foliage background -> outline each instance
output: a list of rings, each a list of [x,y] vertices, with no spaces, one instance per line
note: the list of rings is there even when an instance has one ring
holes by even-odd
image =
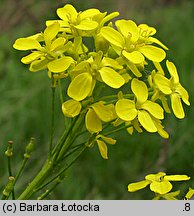
[[[103,160],[100,156],[97,148],[88,149],[80,159],[67,174],[66,181],[60,185],[54,193],[50,194],[49,199],[152,199],[152,193],[145,190],[133,194],[127,193],[127,184],[134,181],[143,179],[144,175],[160,171],[164,171],[170,174],[187,174],[193,178],[186,183],[176,183],[174,189],[181,188],[184,192],[189,186],[194,187],[194,111],[193,106],[194,84],[194,31],[193,27],[194,15],[194,0],[105,0],[68,0],[51,1],[47,0],[0,0],[0,98],[0,191],[7,182],[7,165],[4,153],[7,147],[7,140],[14,140],[14,174],[17,170],[23,157],[25,146],[31,136],[36,138],[36,149],[18,185],[18,193],[37,171],[37,167],[40,167],[46,155],[50,129],[50,83],[46,73],[42,72],[36,73],[30,73],[27,67],[21,64],[20,59],[24,54],[11,48],[16,38],[33,34],[44,29],[46,20],[56,18],[55,10],[67,3],[73,4],[78,11],[93,7],[107,12],[120,11],[120,18],[131,19],[139,23],[146,23],[158,30],[157,37],[170,48],[168,55],[169,60],[174,61],[179,71],[181,82],[188,91],[190,95],[191,106],[185,108],[187,118],[179,120],[172,115],[168,115],[165,121],[166,127],[170,134],[170,140],[163,140],[156,134],[143,133],[130,136],[125,132],[118,133],[113,136],[119,141],[116,146],[109,146],[109,161]],[[63,127],[62,114],[58,103],[57,111],[58,115],[55,126],[58,135]]]

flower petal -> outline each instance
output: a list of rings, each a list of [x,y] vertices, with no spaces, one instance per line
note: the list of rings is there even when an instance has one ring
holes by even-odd
[[[94,109],[94,110],[100,119],[105,122],[108,122],[114,119],[115,117],[115,113],[114,106],[113,104],[105,105],[104,106],[103,102],[100,102],[96,103],[90,106]]]
[[[185,196],[184,200],[185,199],[186,199],[189,200],[187,199],[192,199],[194,194],[194,189],[190,188],[189,189],[189,190]]]
[[[137,110],[136,110],[134,101],[133,101],[126,99],[121,99],[119,100],[118,100],[115,107],[116,113],[120,119],[124,120],[125,121],[130,121],[134,119],[137,115]]]
[[[101,29],[101,33],[104,38],[112,44],[120,48],[124,48],[123,47],[125,43],[125,41],[123,37],[119,32],[114,29],[110,27],[104,27]]]
[[[154,119],[154,123],[157,129],[158,134],[165,139],[168,139],[169,138],[169,134],[163,129],[164,127],[162,125],[160,120],[156,119]]]
[[[51,45],[50,50],[52,51],[56,50],[55,51],[62,48],[64,45],[66,41],[65,38],[60,37],[56,39],[56,41],[55,39]]]
[[[83,30],[87,31],[96,29],[98,27],[98,23],[96,21],[88,20],[82,20],[79,24],[74,26],[76,29]]]
[[[161,46],[163,49],[168,50],[168,48],[161,42],[157,39],[153,37],[149,37],[149,41],[153,43],[155,43]]]
[[[148,96],[148,89],[146,85],[143,81],[137,80],[139,79],[134,78],[131,83],[131,87],[132,91],[135,95],[137,99],[137,103],[142,104],[147,100]]]
[[[96,14],[100,14],[100,11],[98,9],[90,8],[92,9],[88,9],[80,13],[80,18],[81,20],[89,18],[93,18],[91,17],[98,15]]]
[[[151,183],[149,180],[142,180],[144,181],[135,182],[137,183],[132,183],[128,185],[128,191],[131,192],[135,192],[136,191],[144,188]]]
[[[104,67],[100,69],[99,72],[103,81],[104,82],[108,85],[113,88],[117,88],[116,89],[121,87],[121,86],[125,84],[125,80],[124,79],[121,75],[111,68],[107,67]]]
[[[188,92],[186,90],[180,83],[176,86],[176,92],[179,93],[179,94],[184,102],[185,104],[189,106],[190,105]]]
[[[141,125],[149,132],[157,132],[157,129],[153,121],[153,120],[147,111],[142,110],[138,110],[138,119]]]
[[[139,31],[140,29],[141,36],[143,36],[147,37],[155,34],[156,33],[156,29],[153,27],[151,27],[146,24],[140,24],[139,26],[138,24]]]
[[[171,62],[167,60],[166,63],[166,65],[170,74],[174,81],[174,83],[179,83],[179,78],[176,67],[173,62]]]
[[[108,149],[106,144],[104,144],[106,143],[100,140],[97,140],[98,147],[101,155],[104,159],[108,159]]]
[[[136,23],[131,20],[119,20],[115,22],[115,26],[116,25],[118,30],[123,34],[125,38],[129,39],[133,43],[137,41],[139,37],[139,31],[137,26]]]
[[[33,61],[30,65],[29,71],[30,70],[32,72],[36,72],[47,68],[47,65],[49,61],[47,59],[43,58],[43,59]]]
[[[44,39],[46,44],[51,44],[51,41],[55,38],[58,33],[60,28],[60,24],[57,22],[54,23],[48,26],[47,27],[44,32]]]
[[[130,62],[127,62],[127,65],[128,67],[131,71],[136,77],[140,77],[143,75],[141,73],[134,63]]]
[[[176,93],[174,93],[170,95],[171,101],[172,109],[174,113],[177,118],[182,119],[186,116],[185,115],[182,105],[182,103],[180,97],[180,95]]]
[[[64,56],[64,57],[54,60],[48,63],[48,68],[51,72],[58,73],[62,72],[66,70],[67,70],[68,67],[74,62],[73,58],[72,58],[68,56]]]
[[[42,56],[42,53],[38,51],[34,51],[36,52],[33,52],[30,54],[26,56],[21,59],[21,62],[25,64],[29,64],[34,61],[38,59]]]
[[[80,112],[82,107],[80,102],[72,99],[71,99],[67,101],[62,104],[62,111],[65,116],[70,117],[74,117],[78,115],[79,115]]]
[[[152,61],[156,62],[160,62],[165,59],[166,55],[165,51],[163,49],[150,45],[146,45],[144,46],[143,46],[137,49],[145,56],[145,57]]]
[[[138,51],[128,52],[124,50],[122,53],[125,58],[127,58],[127,59],[135,64],[142,64],[140,63],[144,62],[145,58],[144,57],[141,53],[141,52]]]
[[[107,143],[112,145],[116,144],[116,140],[115,140],[112,138],[101,135],[98,136],[100,137]]]
[[[161,179],[162,178],[167,174],[163,172],[159,172],[155,174],[149,174],[145,176],[145,179],[152,181],[160,181]]]
[[[166,77],[161,74],[156,74],[154,77],[154,81],[155,83],[159,89],[161,91],[165,94],[168,95],[172,93],[171,87],[170,86],[170,82]]]
[[[80,101],[86,98],[89,94],[91,90],[92,84],[92,78],[91,74],[87,73],[82,73],[75,77],[70,84],[67,91],[68,96],[78,101]]]
[[[86,112],[85,122],[87,130],[91,133],[97,133],[101,131],[102,131],[102,125],[101,121],[96,114],[93,109],[89,109],[87,113]]]
[[[67,3],[64,7],[60,8],[57,9],[57,14],[62,20],[67,21],[70,19],[71,19],[73,23],[76,19],[78,14],[76,10],[72,5],[68,4]]]
[[[107,22],[112,19],[118,16],[119,16],[119,12],[113,12],[109,14],[103,18],[101,22],[101,26],[102,26]]]
[[[189,176],[185,175],[166,175],[165,177],[164,175],[164,180],[173,181],[183,181],[188,180],[191,178]]]
[[[163,182],[159,182],[155,181],[150,184],[150,190],[156,193],[162,194],[166,194],[167,193],[172,189],[172,185],[169,181],[165,180],[161,181]]]
[[[101,66],[103,67],[107,66],[117,69],[122,69],[123,67],[123,66],[119,64],[116,60],[112,59],[113,58],[104,57],[101,62]]]
[[[20,38],[16,40],[13,46],[15,49],[20,50],[25,50],[23,51],[28,50],[36,49],[38,50],[42,48],[40,44],[37,40],[30,38]]]
[[[149,100],[146,101],[146,102],[141,105],[141,108],[148,111],[148,112],[156,118],[159,119],[163,119],[164,117],[164,112],[161,106],[160,105]]]

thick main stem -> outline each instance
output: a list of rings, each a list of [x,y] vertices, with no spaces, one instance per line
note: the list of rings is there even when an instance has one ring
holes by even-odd
[[[36,188],[42,184],[45,180],[49,176],[53,169],[53,162],[51,160],[47,160],[40,171],[32,181],[27,187],[24,191],[18,198],[20,200],[26,200],[30,198],[33,194],[34,193]]]

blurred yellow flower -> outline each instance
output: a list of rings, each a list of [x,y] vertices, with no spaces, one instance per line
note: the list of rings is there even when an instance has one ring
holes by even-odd
[[[160,194],[162,195],[166,194],[171,191],[172,187],[173,187],[170,181],[185,181],[190,179],[191,178],[186,175],[166,175],[166,173],[162,172],[158,172],[160,173],[146,175],[145,180],[136,183],[132,183],[128,185],[128,191],[130,192],[134,192],[138,190],[142,189],[149,185],[150,185],[150,190],[156,193],[156,194]]]

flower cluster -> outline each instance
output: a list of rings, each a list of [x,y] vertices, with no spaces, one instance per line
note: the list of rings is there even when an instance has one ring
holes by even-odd
[[[95,134],[96,138],[94,140],[98,147],[103,158],[108,159],[106,143],[115,144],[116,141],[107,136],[113,131],[125,128],[131,135],[135,129],[139,134],[145,130],[151,133],[157,132],[164,138],[168,138],[168,134],[164,129],[162,122],[165,116],[165,112],[170,114],[169,102],[171,102],[172,110],[177,118],[184,118],[185,114],[182,105],[182,100],[186,105],[190,105],[188,93],[180,83],[176,67],[173,63],[166,59],[166,51],[169,49],[155,37],[156,29],[145,24],[137,25],[134,21],[122,19],[115,22],[115,29],[111,20],[119,15],[118,11],[111,13],[101,12],[97,9],[89,9],[79,13],[72,5],[66,4],[64,7],[57,9],[58,20],[50,20],[46,22],[46,27],[44,31],[28,37],[17,39],[13,45],[15,49],[22,50],[29,50],[32,52],[21,59],[22,63],[30,65],[29,71],[35,72],[46,69],[50,78],[57,83],[62,79],[67,79],[68,83],[67,90],[68,99],[62,103],[62,112],[68,118],[75,118],[82,114],[85,114],[85,129],[91,134]],[[166,61],[167,69],[162,69],[161,62]]]

